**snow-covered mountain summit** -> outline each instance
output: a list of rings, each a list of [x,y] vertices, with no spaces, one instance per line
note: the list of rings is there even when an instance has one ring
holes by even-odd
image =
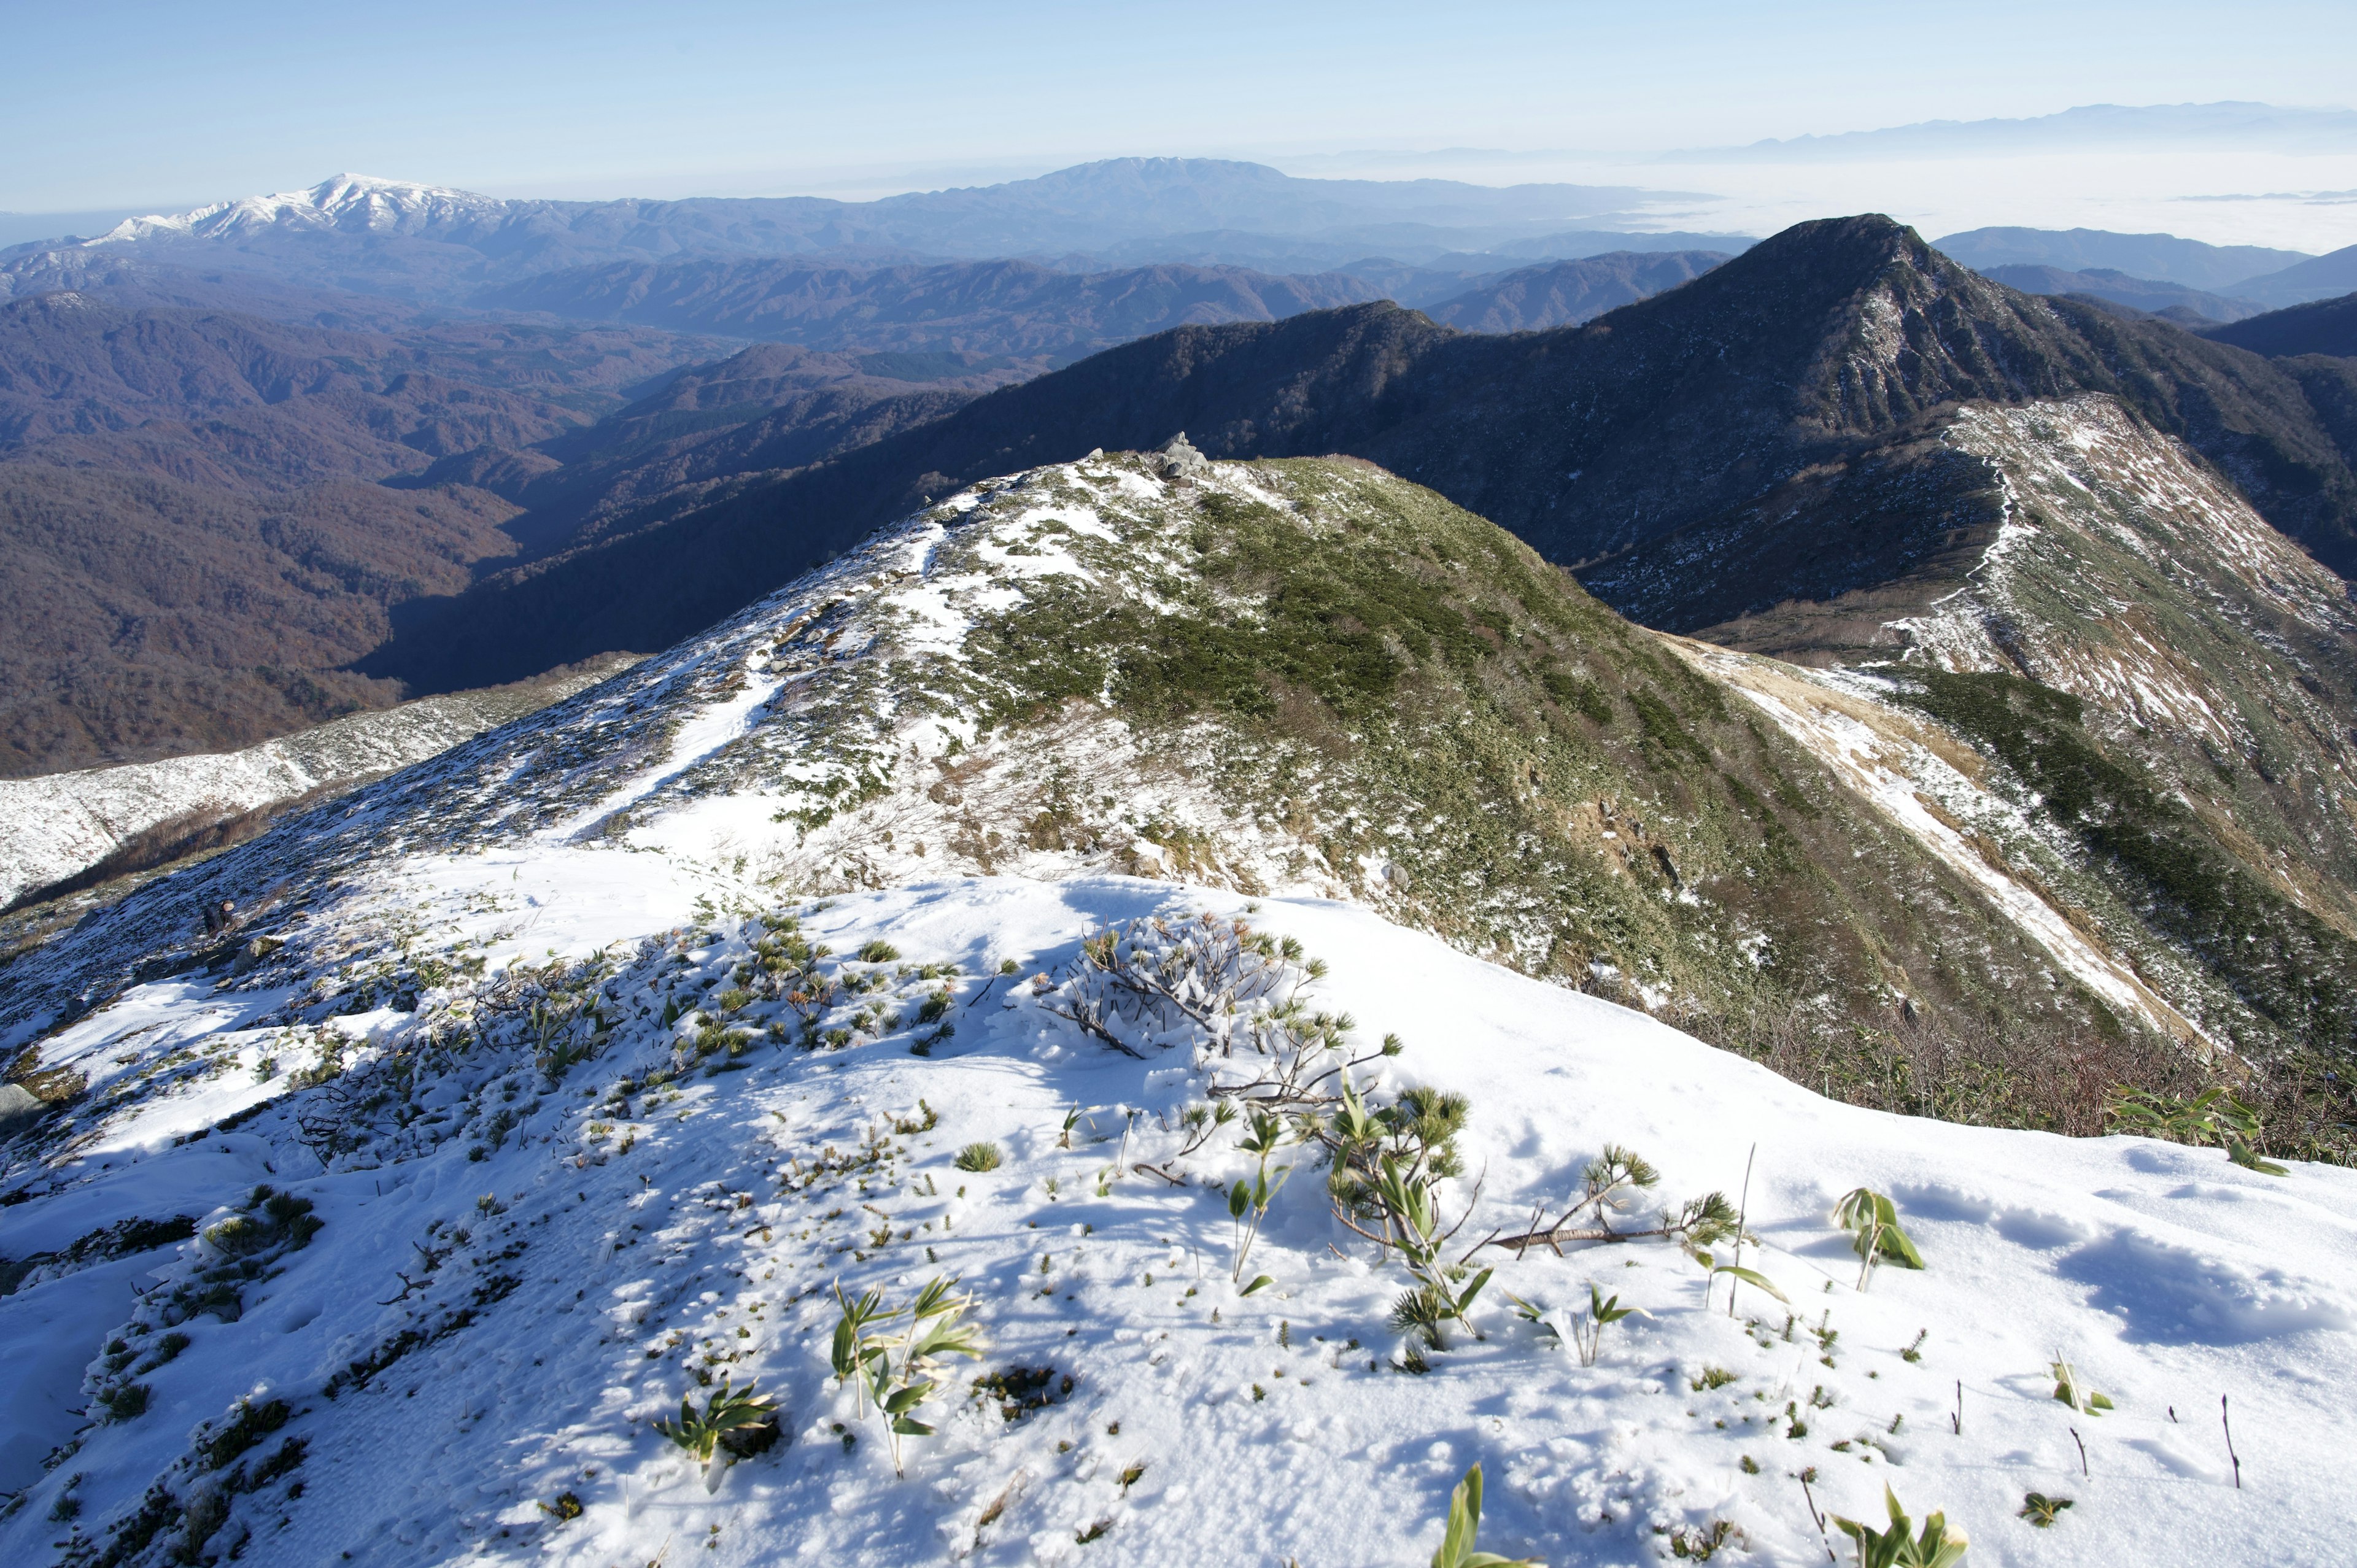
[[[1930,737],[1866,690],[1745,660],[1739,682],[1605,613],[1501,532],[1376,469],[1343,461],[1215,465],[1178,453],[1088,457],[962,491],[716,628],[597,686],[154,886],[0,972],[0,1025],[19,1058],[0,1194],[0,1337],[15,1378],[0,1442],[0,1559],[76,1563],[767,1561],[1420,1563],[1439,1539],[1450,1487],[1476,1462],[1490,1482],[1483,1545],[1560,1565],[1705,1557],[1801,1564],[1829,1550],[1815,1509],[1878,1521],[1883,1487],[1969,1531],[1975,1563],[2324,1560],[2335,1550],[2339,1391],[2357,1370],[2357,1176],[2302,1163],[2276,1176],[2206,1146],[1958,1126],[1842,1105],[1567,983],[1681,1014],[1755,973],[1830,985],[1870,926],[1880,981],[1937,1009],[1941,941],[2051,1012],[2113,974],[2130,1010],[2143,980],[2063,920],[2038,929],[1926,846],[2006,810],[1996,794],[1897,771]],[[1832,1210],[1859,1187],[1889,1197],[1925,1269],[1864,1269]],[[931,1280],[952,1281],[974,1356],[890,1339]],[[1398,1179],[1433,1203],[1447,1247],[1381,1245]],[[1801,837],[1857,868],[1846,910],[1794,866]],[[893,1433],[842,1368],[873,1380],[917,1427]],[[888,1316],[835,1341],[866,1292]],[[1844,772],[1787,736],[1816,725]]]
[[[236,239],[270,231],[334,231],[350,232],[414,233],[473,222],[496,222],[514,205],[505,200],[443,188],[346,173],[301,190],[250,197],[217,203],[181,213],[132,218],[82,244],[91,247],[172,238]]]

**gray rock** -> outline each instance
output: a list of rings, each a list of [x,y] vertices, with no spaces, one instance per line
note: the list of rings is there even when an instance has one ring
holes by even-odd
[[[1170,439],[1156,455],[1159,459],[1157,471],[1167,480],[1189,480],[1210,475],[1211,462],[1189,443],[1182,431]]]
[[[47,1111],[47,1104],[19,1084],[0,1084],[0,1137],[7,1136],[36,1121]]]

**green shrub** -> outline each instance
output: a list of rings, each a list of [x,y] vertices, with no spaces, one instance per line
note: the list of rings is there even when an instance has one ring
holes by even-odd
[[[1612,709],[1607,694],[1596,682],[1574,675],[1558,668],[1550,667],[1543,672],[1542,681],[1549,694],[1562,706],[1579,713],[1599,725],[1608,725],[1612,717]]]
[[[777,1402],[757,1393],[752,1383],[740,1391],[732,1389],[729,1379],[725,1375],[719,1387],[712,1391],[702,1412],[694,1409],[690,1396],[683,1395],[676,1422],[657,1421],[654,1429],[702,1463],[709,1464],[721,1439],[733,1433],[774,1423]]]
[[[2215,1086],[2188,1099],[2147,1091],[2118,1090],[2106,1109],[2110,1121],[2125,1128],[2181,1142],[2200,1144],[2214,1142],[2225,1149],[2233,1164],[2270,1176],[2287,1176],[2287,1167],[2261,1158],[2253,1147],[2261,1136],[2261,1120],[2254,1107]]]
[[[242,1398],[233,1408],[228,1423],[206,1440],[200,1449],[206,1469],[220,1470],[285,1425],[293,1413],[285,1400],[272,1400],[258,1405]]]
[[[958,1152],[953,1162],[957,1169],[975,1173],[986,1172],[998,1168],[1002,1163],[1002,1151],[995,1142],[976,1142],[964,1146]]]
[[[914,1412],[933,1395],[939,1384],[923,1374],[941,1358],[951,1355],[981,1356],[972,1326],[960,1321],[972,1305],[969,1297],[952,1295],[952,1282],[937,1276],[926,1284],[908,1307],[888,1307],[880,1293],[870,1291],[853,1300],[835,1289],[841,1314],[831,1342],[831,1365],[838,1382],[853,1381],[861,1415],[872,1405],[884,1421],[897,1473],[902,1468],[902,1436],[931,1434],[935,1429],[915,1419]],[[906,1316],[909,1326],[899,1333],[887,1333],[882,1326]]]

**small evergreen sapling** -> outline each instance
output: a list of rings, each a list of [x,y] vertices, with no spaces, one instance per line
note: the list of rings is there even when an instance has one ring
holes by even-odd
[[[1842,1229],[1855,1233],[1854,1249],[1862,1260],[1857,1289],[1866,1290],[1874,1266],[1886,1261],[1906,1269],[1923,1270],[1922,1257],[1899,1223],[1896,1207],[1889,1197],[1860,1186],[1845,1196],[1836,1207],[1834,1217]]]

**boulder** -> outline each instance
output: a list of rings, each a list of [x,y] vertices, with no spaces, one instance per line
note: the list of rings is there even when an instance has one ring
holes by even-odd
[[[1157,470],[1163,478],[1173,481],[1189,481],[1211,473],[1211,461],[1189,443],[1183,431],[1170,438],[1155,455],[1157,459]]]
[[[0,1138],[11,1135],[39,1118],[47,1110],[47,1104],[19,1083],[0,1083]]]

